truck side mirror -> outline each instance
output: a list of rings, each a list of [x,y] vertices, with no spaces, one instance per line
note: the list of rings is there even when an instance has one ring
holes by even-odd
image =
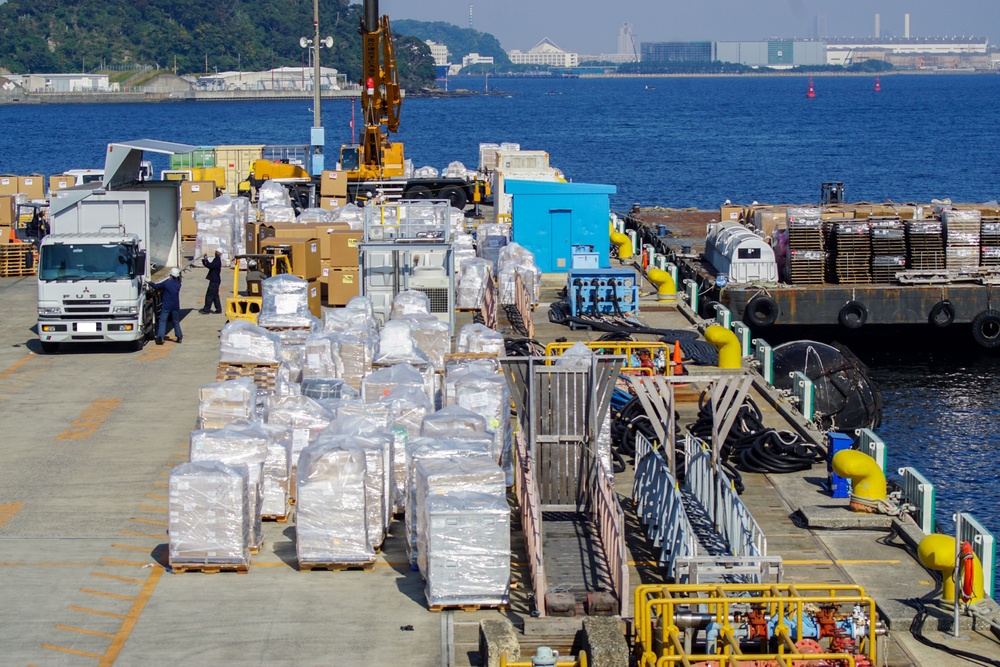
[[[136,252],[134,259],[134,263],[133,272],[136,276],[145,274],[147,257],[145,251],[141,250]]]

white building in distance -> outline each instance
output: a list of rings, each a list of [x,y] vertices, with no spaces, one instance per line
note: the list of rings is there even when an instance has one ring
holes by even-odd
[[[462,62],[462,67],[465,68],[471,65],[477,65],[481,64],[490,65],[494,65],[494,58],[491,56],[482,56],[476,52],[473,52],[463,57]]]
[[[119,91],[118,83],[110,84],[108,74],[66,73],[40,73],[23,75],[20,84],[24,90],[31,92],[58,93],[93,92],[108,92]],[[15,80],[17,75],[7,75],[8,79]]]
[[[525,52],[516,49],[507,53],[512,64],[527,65],[538,65],[556,67],[575,67],[579,65],[579,54],[568,52],[561,49],[546,37],[530,50]]]
[[[195,84],[196,89],[206,91],[231,91],[238,90],[261,91],[275,90],[290,91],[312,91],[314,86],[314,69],[310,67],[280,67],[271,70],[250,72],[246,71],[228,71],[200,77]],[[345,75],[339,74],[335,68],[320,67],[320,90],[341,90],[345,84]]]
[[[431,40],[425,40],[425,44],[427,44],[430,50],[435,66],[449,65],[449,51],[446,45],[438,43]]]

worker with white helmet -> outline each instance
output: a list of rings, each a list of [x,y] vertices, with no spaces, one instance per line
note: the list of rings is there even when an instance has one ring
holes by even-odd
[[[176,342],[181,344],[183,336],[180,325],[180,305],[179,294],[181,287],[181,270],[175,267],[170,269],[168,278],[153,285],[153,288],[161,292],[161,304],[159,314],[155,341],[156,345],[162,345],[167,331],[168,320],[171,325],[176,336]]]

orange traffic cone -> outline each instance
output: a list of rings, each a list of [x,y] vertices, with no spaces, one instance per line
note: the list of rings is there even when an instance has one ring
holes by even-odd
[[[686,374],[682,361],[682,353],[680,341],[676,340],[674,345],[672,357],[673,375],[677,376]]]

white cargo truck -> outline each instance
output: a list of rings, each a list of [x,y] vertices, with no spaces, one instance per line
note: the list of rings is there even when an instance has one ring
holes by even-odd
[[[158,299],[149,289],[153,274],[162,268],[180,266],[179,195],[177,182],[139,182],[135,175],[144,149],[160,152],[189,152],[194,147],[158,142],[135,142],[131,144],[110,144],[104,180],[59,191],[50,200],[50,234],[39,242],[38,277],[38,336],[44,352],[56,352],[62,343],[87,342],[121,342],[138,351],[153,336]]]

